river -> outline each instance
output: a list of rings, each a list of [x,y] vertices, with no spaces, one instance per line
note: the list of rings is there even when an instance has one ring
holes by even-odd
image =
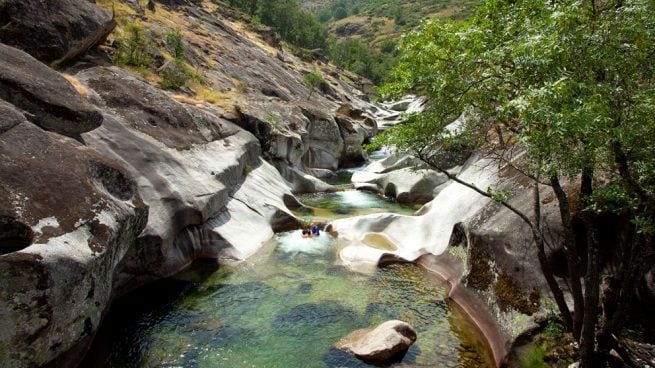
[[[356,329],[374,326],[391,318],[409,322],[417,331],[418,339],[399,363],[434,367],[492,367],[493,363],[477,330],[446,298],[446,284],[436,276],[414,264],[395,264],[368,274],[356,273],[335,265],[338,250],[346,245],[324,232],[317,238],[303,239],[298,231],[277,234],[258,254],[237,265],[217,266],[216,261],[202,260],[173,278],[162,280],[138,290],[115,303],[100,329],[93,346],[82,367],[281,367],[370,367],[333,347],[339,339]],[[416,207],[398,205],[391,200],[371,193],[345,190],[340,192],[305,195],[298,198],[313,211],[297,214],[309,220],[327,220],[384,211],[410,215]]]

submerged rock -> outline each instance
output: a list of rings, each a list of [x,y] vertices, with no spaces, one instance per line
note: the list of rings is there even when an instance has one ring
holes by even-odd
[[[373,329],[364,329],[355,331],[342,339],[336,346],[339,349],[350,353],[365,362],[373,364],[388,364],[402,357],[416,340],[417,337],[416,332],[410,325],[404,322],[396,320],[392,320],[383,323]]]

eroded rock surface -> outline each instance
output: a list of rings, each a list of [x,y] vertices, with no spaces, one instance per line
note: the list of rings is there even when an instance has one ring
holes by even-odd
[[[342,339],[336,346],[339,349],[350,353],[354,355],[365,362],[372,364],[388,364],[402,357],[409,348],[417,339],[416,332],[408,323],[396,320],[393,320],[382,323],[373,329],[364,329],[355,331]]]
[[[248,257],[273,236],[273,230],[295,228],[298,221],[285,206],[293,197],[286,183],[274,168],[261,160],[258,140],[253,135],[218,117],[223,110],[209,107],[202,108],[183,105],[131,74],[116,68],[92,67],[84,69],[75,75],[94,107],[83,99],[59,74],[46,68],[42,74],[15,73],[12,77],[21,85],[62,86],[62,104],[78,103],[102,117],[102,126],[77,136],[77,140],[42,128],[27,119],[39,113],[49,97],[33,93],[34,104],[16,105],[0,100],[0,232],[3,245],[0,257],[0,274],[5,281],[0,286],[1,340],[4,348],[0,358],[1,365],[11,367],[50,364],[73,365],[90,341],[112,298],[145,282],[177,272],[200,256],[238,260]],[[78,116],[63,114],[58,117],[63,125],[74,126]],[[38,63],[25,53],[11,50],[26,64]]]
[[[0,158],[0,243],[14,245],[8,249],[4,247],[0,259],[0,340],[3,346],[0,364],[7,367],[20,367],[45,364],[81,341],[89,341],[112,294],[113,271],[146,224],[148,212],[140,198],[133,181],[119,165],[70,138],[44,130],[28,121],[16,107],[0,100]]]
[[[24,52],[0,43],[0,98],[28,112],[27,118],[44,129],[70,136],[75,136],[99,127],[102,121],[102,115],[82,98],[66,79],[56,72]]]
[[[446,175],[432,170],[415,158],[404,155],[392,155],[384,159],[374,162],[361,171],[355,172],[352,177],[355,188],[377,192],[395,198],[400,203],[426,203],[434,199],[443,188],[445,183],[449,180]],[[455,175],[460,168],[451,168],[450,172]]]
[[[60,64],[78,56],[105,39],[114,28],[116,24],[110,13],[103,10],[86,0],[62,0],[52,1],[30,0],[4,1],[0,3],[0,42],[22,49],[41,61],[50,64]]]

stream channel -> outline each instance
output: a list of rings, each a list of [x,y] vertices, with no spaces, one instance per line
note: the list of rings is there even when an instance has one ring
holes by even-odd
[[[354,367],[371,367],[357,359],[332,347],[339,339],[359,328],[372,327],[390,319],[399,319],[413,325],[419,338],[398,364],[440,367],[493,367],[492,360],[477,330],[452,303],[446,300],[447,285],[436,276],[414,264],[396,264],[380,269],[369,275],[355,273],[335,264],[337,252],[344,244],[326,233],[312,239],[303,239],[298,230],[279,234],[254,256],[236,266],[217,266],[215,261],[198,261],[187,270],[172,278],[161,280],[134,292],[115,303],[100,329],[83,367],[259,367],[263,368]],[[313,219],[332,219],[384,211],[411,215],[417,208],[404,206],[374,194],[348,189],[343,191],[299,196],[300,201],[313,209]],[[297,214],[307,219],[307,213]]]

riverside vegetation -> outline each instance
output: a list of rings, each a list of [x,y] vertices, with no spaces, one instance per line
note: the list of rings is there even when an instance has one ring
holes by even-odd
[[[393,72],[394,81],[383,88],[384,95],[397,96],[411,91],[429,97],[429,108],[410,117],[410,123],[398,126],[377,138],[379,144],[389,144],[417,157],[461,184],[500,203],[522,219],[530,228],[541,266],[565,327],[579,345],[581,367],[599,367],[609,359],[609,351],[623,352],[618,339],[629,313],[639,313],[634,301],[644,277],[653,268],[655,220],[655,70],[652,60],[655,50],[655,7],[652,1],[569,1],[547,2],[489,0],[480,7],[472,19],[464,22],[432,22],[405,37],[400,46],[400,62]],[[510,203],[512,193],[488,188],[478,188],[449,174],[442,165],[455,155],[481,148],[500,162],[521,172],[534,194],[532,211],[520,211]],[[552,265],[547,258],[548,239],[541,215],[540,186],[550,186],[554,191],[564,231],[562,239],[567,287],[557,283]],[[456,129],[447,129],[448,124],[462,113],[464,123]],[[567,305],[564,294],[572,295],[573,309]]]

